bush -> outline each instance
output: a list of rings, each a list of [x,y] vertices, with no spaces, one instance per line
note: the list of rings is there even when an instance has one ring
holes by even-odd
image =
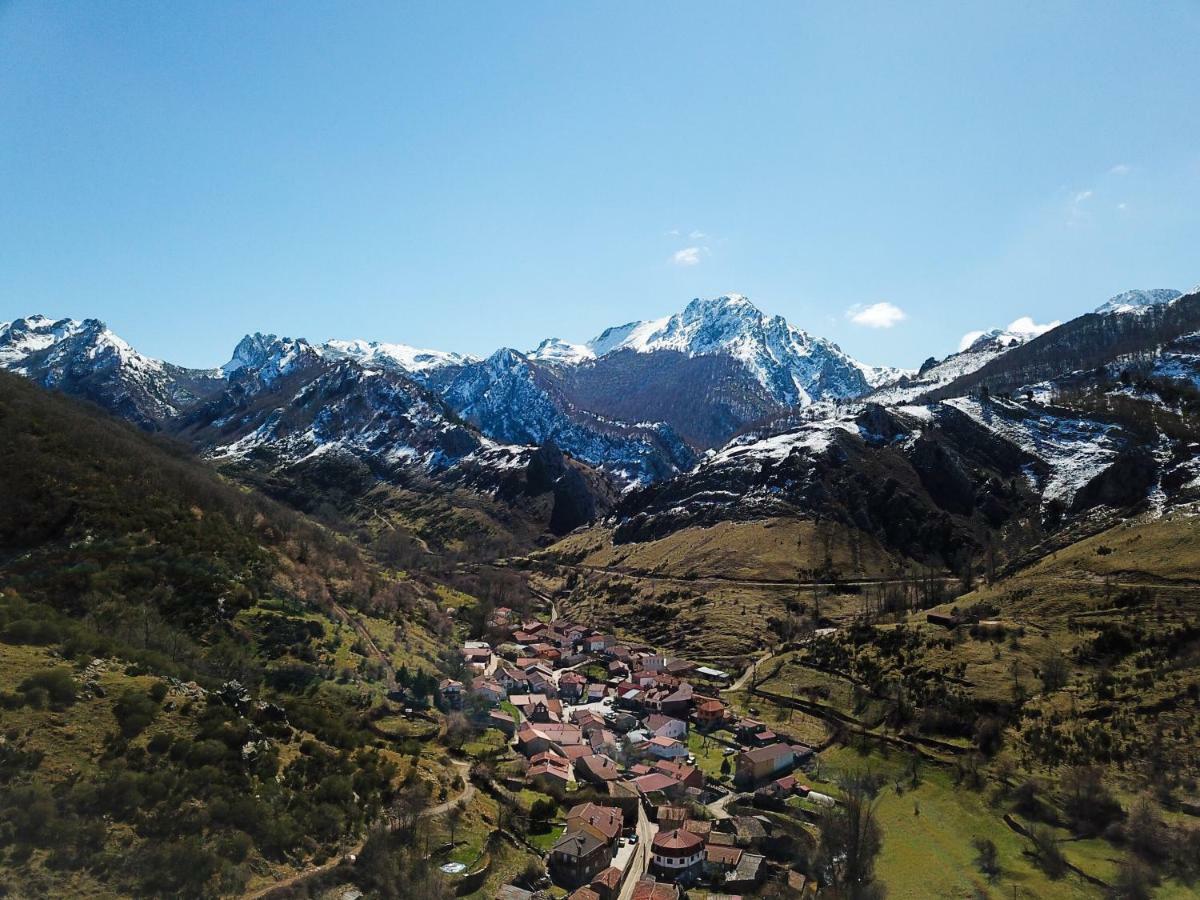
[[[55,708],[63,708],[74,703],[77,697],[77,687],[69,669],[62,667],[44,670],[31,674],[18,685],[18,691],[25,695],[27,704],[37,707],[49,705]]]
[[[1033,845],[1033,853],[1043,871],[1052,879],[1061,878],[1067,871],[1066,859],[1051,829],[1041,825],[1037,825],[1032,828],[1029,835]]]
[[[997,848],[993,841],[987,838],[977,838],[972,841],[972,845],[976,851],[977,864],[981,872],[991,881],[996,881],[1000,874],[1000,868]]]
[[[154,754],[163,754],[170,748],[172,741],[171,737],[168,733],[160,732],[151,737],[147,745],[147,749]]]
[[[1123,816],[1123,811],[1118,801],[1103,783],[1103,771],[1097,767],[1077,767],[1067,771],[1062,778],[1061,785],[1064,794],[1063,811],[1069,818],[1072,828],[1078,833],[1096,834]]]
[[[158,705],[149,695],[136,690],[130,690],[119,697],[114,706],[114,715],[118,722],[121,733],[127,739],[136,736],[146,729],[154,720],[158,712]]]
[[[5,625],[0,632],[0,639],[9,644],[46,645],[57,643],[62,639],[60,630],[50,622],[42,620],[19,619]]]

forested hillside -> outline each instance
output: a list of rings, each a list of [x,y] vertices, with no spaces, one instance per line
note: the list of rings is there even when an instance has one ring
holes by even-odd
[[[443,795],[454,776],[416,738],[438,725],[391,715],[385,688],[410,686],[414,705],[432,691],[440,639],[449,627],[431,599],[441,587],[417,574],[384,569],[345,539],[221,477],[177,446],[152,438],[75,401],[3,373],[0,377],[0,735],[0,887],[26,896],[207,895],[237,893],[350,848],[405,786],[422,783]]]

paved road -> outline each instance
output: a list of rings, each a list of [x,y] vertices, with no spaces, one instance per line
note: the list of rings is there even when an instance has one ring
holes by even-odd
[[[730,792],[712,803],[707,805],[706,809],[713,815],[714,819],[726,819],[730,818],[727,808],[728,805],[739,797],[748,796],[734,792]]]
[[[637,882],[649,868],[651,846],[654,836],[658,830],[658,826],[650,822],[643,807],[639,803],[638,810],[638,821],[635,827],[638,839],[631,864],[635,869],[628,875],[618,896],[618,900],[631,900]]]
[[[476,789],[469,778],[470,764],[463,761],[451,760],[451,764],[464,770],[462,774],[465,784],[464,790],[457,796],[443,803],[426,809],[419,813],[420,818],[435,817],[448,812],[455,806],[461,803],[468,803],[474,797]]]
[[[732,691],[739,691],[743,689],[752,677],[757,666],[765,663],[771,659],[775,655],[771,652],[768,652],[761,658],[748,664],[745,670],[732,685],[726,688],[721,689],[721,692]]]

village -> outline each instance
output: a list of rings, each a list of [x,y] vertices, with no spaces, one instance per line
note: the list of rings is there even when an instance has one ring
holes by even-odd
[[[561,821],[541,826],[550,830],[545,852],[545,875],[535,884],[505,884],[495,896],[508,900],[565,896],[572,900],[670,900],[756,896],[768,885],[784,888],[785,896],[803,896],[817,887],[788,866],[789,837],[776,832],[783,817],[768,811],[800,809],[790,798],[802,799],[806,808],[832,807],[835,799],[807,787],[804,774],[820,763],[816,751],[731,708],[719,695],[734,682],[732,674],[618,639],[577,622],[523,620],[503,606],[491,612],[486,631],[492,641],[466,641],[461,648],[462,676],[439,682],[437,702],[447,712],[463,712],[476,727],[504,736],[484,778],[498,792],[536,792],[559,804]]]

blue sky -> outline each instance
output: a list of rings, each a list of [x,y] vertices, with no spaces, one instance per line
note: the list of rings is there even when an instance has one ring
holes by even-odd
[[[870,363],[913,365],[956,348],[962,333],[1029,316],[1038,322],[1072,317],[1128,287],[1193,287],[1200,279],[1200,87],[1192,62],[1200,37],[1200,4],[1193,2],[932,4],[678,3],[29,3],[0,1],[0,321],[31,313],[100,317],[143,351],[192,366],[220,364],[243,333],[259,329],[313,338],[363,337],[484,354],[503,344],[526,350],[548,335],[583,341],[611,324],[669,314],[694,297],[738,291]]]

